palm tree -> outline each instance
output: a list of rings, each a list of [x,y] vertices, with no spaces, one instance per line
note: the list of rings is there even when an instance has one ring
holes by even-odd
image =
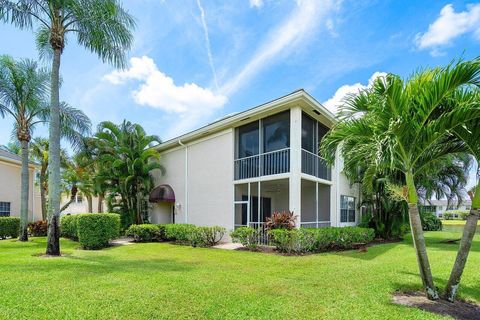
[[[371,87],[347,98],[338,123],[322,142],[322,153],[331,163],[334,159],[336,150],[342,144],[354,152],[346,154],[342,151],[347,167],[349,162],[362,159],[367,165],[364,181],[365,185],[372,185],[372,180],[378,173],[393,172],[401,172],[401,186],[390,184],[389,190],[408,204],[409,220],[421,278],[428,298],[433,300],[439,297],[437,289],[434,284],[422,229],[418,206],[418,196],[416,178],[430,168],[442,162],[445,156],[465,151],[465,147],[462,142],[451,138],[451,132],[460,125],[480,117],[480,108],[475,108],[470,104],[460,105],[453,110],[443,108],[450,99],[454,99],[457,93],[466,90],[471,86],[480,84],[480,59],[465,62],[461,61],[443,68],[429,69],[418,72],[405,81],[399,77],[391,74],[377,79]]]
[[[15,134],[21,147],[22,166],[21,212],[21,230],[19,240],[24,241],[28,240],[27,230],[28,220],[29,174],[28,170],[29,156],[29,145],[32,133],[37,124],[47,122],[50,118],[49,108],[46,102],[49,88],[49,81],[50,75],[48,71],[38,68],[36,63],[30,60],[24,60],[16,61],[7,56],[1,56],[0,61],[0,116],[10,115],[14,120],[14,128]],[[71,141],[76,142],[79,135],[90,131],[90,121],[81,111],[62,103],[60,109],[61,131]]]
[[[46,196],[48,193],[48,163],[49,147],[49,143],[48,139],[37,137],[32,140],[30,144],[30,152],[32,159],[40,165],[39,178],[40,195],[41,199],[42,216],[42,220],[46,221],[47,217],[47,205]],[[60,157],[61,161],[62,167],[66,167],[67,155],[65,149],[61,149]]]
[[[82,152],[79,152],[67,161],[65,168],[62,173],[62,179],[64,183],[65,192],[70,195],[70,201],[63,206],[60,211],[62,212],[67,209],[70,204],[74,201],[78,191],[80,191],[87,198],[88,204],[88,212],[93,213],[92,202],[92,198],[94,193],[93,186],[93,180],[94,176],[92,159]]]
[[[102,122],[99,126],[98,131],[95,135],[97,159],[99,165],[99,169],[96,179],[98,184],[103,186],[104,193],[108,195],[107,199],[109,207],[121,213],[123,227],[127,227],[133,223],[139,224],[145,222],[142,216],[146,203],[145,199],[154,186],[152,175],[153,170],[165,171],[159,163],[159,153],[154,149],[150,148],[156,143],[160,143],[159,137],[152,135],[147,135],[140,125],[125,121],[119,125],[109,122]]]
[[[117,67],[125,67],[125,51],[129,49],[133,40],[132,30],[135,26],[134,20],[122,6],[118,0],[22,0],[15,1],[9,0],[0,0],[0,19],[22,29],[31,29],[34,25],[38,26],[37,35],[37,46],[43,51],[52,56],[51,91],[50,104],[50,129],[49,136],[50,146],[49,169],[49,208],[48,213],[49,219],[48,236],[46,254],[51,255],[60,255],[59,230],[60,198],[61,194],[60,185],[61,180],[60,173],[60,102],[59,93],[61,56],[65,47],[67,34],[76,34],[78,44],[97,54],[103,61],[111,63]]]

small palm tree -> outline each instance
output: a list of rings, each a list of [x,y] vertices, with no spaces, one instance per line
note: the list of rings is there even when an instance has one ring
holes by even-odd
[[[65,193],[70,194],[70,200],[61,208],[61,212],[67,209],[70,204],[74,201],[78,191],[80,191],[87,198],[88,204],[88,212],[93,213],[92,203],[92,199],[94,192],[93,180],[94,176],[92,159],[82,152],[79,152],[70,159],[67,160],[65,168],[62,173],[62,178],[64,185]]]
[[[16,61],[7,56],[1,56],[0,61],[0,116],[10,115],[14,120],[14,131],[21,148],[22,165],[21,184],[21,208],[20,212],[21,224],[20,241],[28,241],[27,228],[28,220],[29,176],[28,166],[29,160],[29,145],[32,133],[37,124],[48,122],[50,116],[49,107],[45,100],[48,95],[50,75],[48,71],[38,68],[36,63],[30,60],[24,60]],[[60,110],[61,130],[67,138],[74,142],[78,141],[79,135],[90,132],[90,121],[81,111],[62,103]]]
[[[459,105],[453,110],[445,107],[451,99],[455,99],[458,93],[480,84],[480,59],[472,61],[459,62],[444,68],[429,69],[416,73],[406,81],[397,76],[391,74],[376,80],[372,87],[347,98],[339,122],[322,142],[323,155],[332,163],[338,147],[342,144],[349,150],[354,150],[351,154],[343,154],[347,167],[349,162],[363,160],[367,165],[364,181],[365,185],[372,185],[372,180],[378,172],[402,172],[402,186],[391,185],[390,189],[408,204],[409,217],[413,240],[416,251],[420,274],[428,299],[438,299],[439,295],[433,281],[419,214],[416,177],[424,173],[427,169],[439,164],[445,157],[455,153],[466,151],[463,142],[451,138],[451,134],[457,127],[480,117],[480,109],[471,104]]]
[[[37,25],[37,46],[52,59],[50,110],[50,124],[49,191],[49,223],[46,253],[50,255],[60,255],[59,230],[60,199],[61,195],[60,184],[61,180],[60,171],[60,99],[59,95],[61,58],[68,34],[75,34],[78,44],[97,54],[103,61],[112,63],[116,68],[125,66],[125,53],[130,47],[133,41],[132,31],[135,26],[134,20],[117,0],[0,0],[0,20],[11,24],[22,29],[31,29]]]

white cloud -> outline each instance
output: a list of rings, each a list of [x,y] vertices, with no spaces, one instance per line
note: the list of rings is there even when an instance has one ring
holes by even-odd
[[[186,83],[180,86],[175,84],[173,79],[160,71],[153,60],[146,56],[141,57],[134,57],[130,59],[130,68],[123,71],[114,71],[104,76],[104,79],[115,85],[123,84],[128,80],[136,80],[141,83],[137,89],[132,92],[133,99],[137,104],[160,109],[169,113],[175,113],[178,119],[178,123],[173,126],[168,136],[173,136],[191,129],[201,121],[208,118],[214,111],[224,106],[228,99],[226,96],[215,94],[209,89],[201,87],[194,83]]]
[[[388,75],[384,72],[380,72],[376,71],[378,72],[373,73],[369,80],[368,79],[368,84],[357,83],[350,85],[344,85],[338,88],[334,95],[329,99],[322,103],[325,107],[335,114],[337,111],[339,106],[342,105],[343,99],[349,94],[354,94],[371,86],[376,78]]]
[[[204,31],[205,43],[206,46],[209,63],[212,73],[216,89],[219,90],[218,81],[212,54],[208,28],[206,21],[205,14],[205,12],[202,5],[201,4],[200,0],[197,0],[197,5],[199,9],[202,26]]]
[[[260,8],[262,7],[264,3],[263,4],[263,0],[252,0],[248,1],[250,2],[250,7]]]
[[[415,39],[415,43],[418,49],[431,49],[431,56],[438,56],[443,55],[443,52],[438,48],[451,44],[452,40],[464,34],[473,32],[476,38],[480,40],[480,4],[468,5],[466,11],[456,13],[452,4],[448,4],[441,9],[439,17],[431,24],[426,32],[417,34]]]
[[[281,23],[278,27],[271,31],[254,55],[241,70],[238,74],[227,82],[221,89],[224,94],[229,95],[235,92],[269,64],[273,62],[281,55],[285,56],[294,52],[304,43],[306,39],[315,32],[326,14],[335,8],[335,1],[297,0],[297,7],[286,20]]]

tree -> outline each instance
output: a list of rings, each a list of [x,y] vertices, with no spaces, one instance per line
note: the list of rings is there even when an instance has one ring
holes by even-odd
[[[125,67],[125,53],[131,46],[133,39],[132,31],[135,26],[134,20],[122,6],[118,0],[0,0],[0,19],[22,29],[32,29],[33,25],[38,26],[37,33],[37,45],[42,52],[52,56],[50,111],[50,124],[49,141],[50,145],[49,170],[49,222],[46,254],[51,255],[60,255],[59,230],[60,199],[61,195],[60,184],[61,180],[60,173],[60,102],[59,93],[61,56],[64,50],[68,34],[75,34],[78,44],[95,53],[105,62],[111,63],[117,67]]]
[[[30,144],[30,153],[33,160],[38,163],[40,167],[39,176],[39,183],[41,203],[42,215],[42,220],[47,221],[47,205],[46,196],[48,193],[48,161],[49,147],[48,139],[37,137],[32,140]],[[65,150],[61,149],[60,157],[62,166],[63,167],[66,165],[67,155]]]
[[[103,193],[108,195],[107,200],[110,208],[121,214],[122,226],[126,228],[133,223],[139,224],[144,222],[142,215],[146,208],[146,198],[154,185],[152,174],[154,170],[165,171],[159,162],[159,155],[157,151],[151,148],[155,143],[160,143],[159,137],[152,135],[148,135],[140,125],[125,121],[119,125],[109,122],[103,122],[98,126],[98,131],[95,135],[96,158],[100,168],[96,177],[97,183],[103,187]]]
[[[437,289],[434,284],[419,215],[416,178],[430,168],[441,163],[446,156],[465,151],[465,146],[461,141],[452,139],[451,134],[455,128],[480,117],[480,109],[469,104],[459,105],[454,110],[443,107],[460,92],[480,84],[480,59],[470,61],[461,61],[442,68],[428,69],[416,73],[405,81],[393,74],[378,78],[374,82],[373,86],[347,98],[339,121],[324,139],[322,145],[322,152],[330,163],[334,160],[336,150],[342,144],[354,152],[350,154],[342,153],[346,163],[363,158],[367,166],[364,179],[364,185],[372,185],[372,181],[377,173],[400,172],[402,184],[398,185],[389,182],[389,191],[408,204],[409,220],[421,278],[428,298],[433,300],[439,297]]]
[[[64,185],[65,192],[70,195],[70,200],[61,208],[61,212],[67,209],[70,204],[74,201],[78,191],[80,191],[87,198],[88,204],[88,212],[93,213],[92,202],[92,198],[94,193],[93,184],[94,175],[92,159],[88,155],[83,152],[79,152],[70,159],[67,160],[65,168],[62,173],[62,178]]]
[[[29,148],[32,132],[37,124],[48,122],[50,118],[49,107],[45,100],[48,94],[50,73],[46,70],[39,69],[36,63],[30,60],[24,60],[16,61],[7,56],[1,56],[0,61],[0,116],[10,115],[14,120],[14,129],[15,135],[21,147],[22,166],[21,183],[21,230],[19,239],[26,242],[28,238],[27,230],[28,218],[29,178]],[[61,132],[74,143],[77,141],[78,136],[90,131],[90,121],[81,111],[62,103],[60,108]]]

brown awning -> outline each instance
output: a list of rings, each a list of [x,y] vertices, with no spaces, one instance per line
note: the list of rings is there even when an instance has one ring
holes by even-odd
[[[167,184],[163,184],[156,187],[150,192],[149,201],[149,202],[153,203],[164,202],[175,202],[175,194],[172,187],[171,186]]]

